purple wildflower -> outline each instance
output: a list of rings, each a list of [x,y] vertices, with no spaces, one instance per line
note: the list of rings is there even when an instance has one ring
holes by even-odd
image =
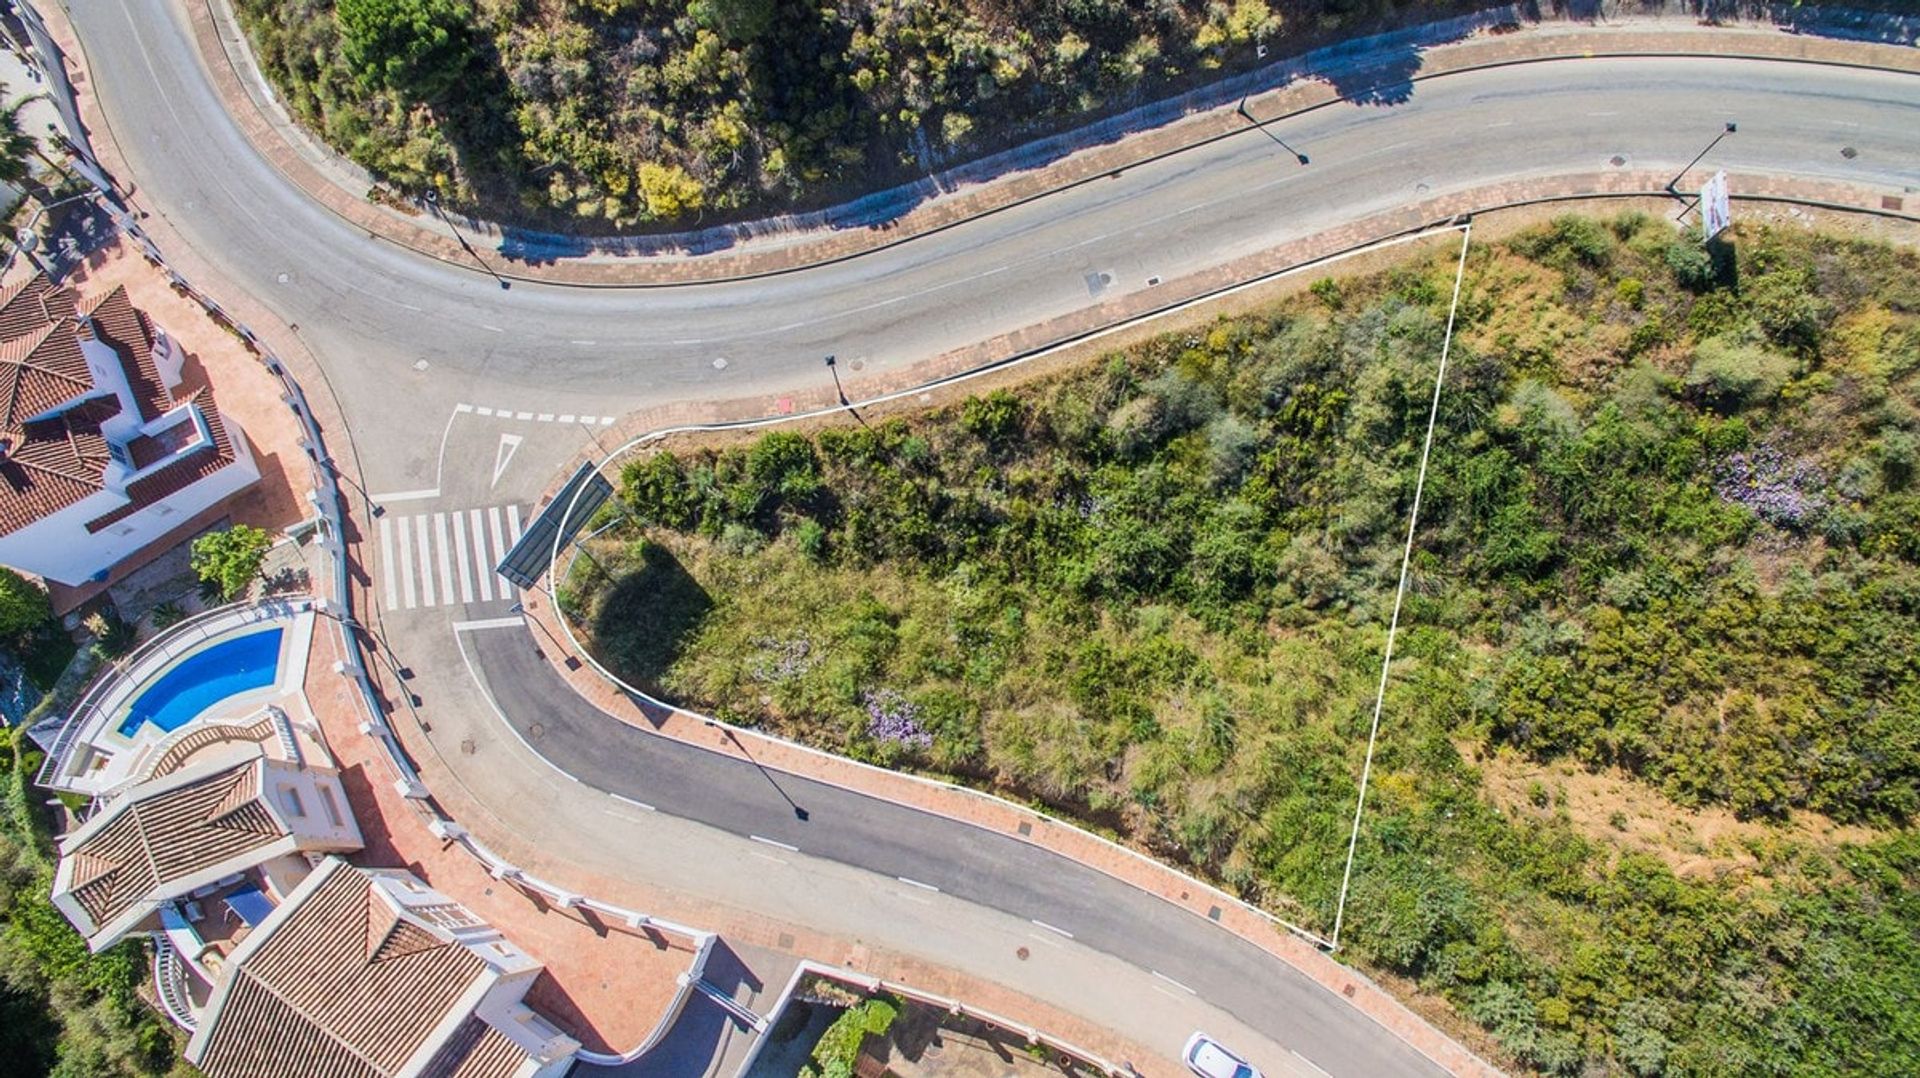
[[[769,637],[756,638],[752,643],[759,652],[750,668],[750,674],[755,680],[765,683],[781,683],[810,672],[820,662],[820,656],[815,654],[811,643],[805,636],[785,640]]]
[[[1826,476],[1816,465],[1791,458],[1774,446],[1762,445],[1751,450],[1735,453],[1720,462],[1715,471],[1714,490],[1721,498],[1750,509],[1763,519],[1781,526],[1802,526],[1825,509],[1826,501],[1821,492],[1826,484]]]
[[[911,749],[924,751],[932,746],[933,736],[920,725],[918,708],[899,693],[888,688],[864,693],[862,699],[869,717],[867,733],[877,741],[890,742]]]

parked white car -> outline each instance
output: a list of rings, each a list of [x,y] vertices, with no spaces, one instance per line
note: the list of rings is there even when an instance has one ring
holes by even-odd
[[[1195,1032],[1183,1049],[1183,1059],[1191,1070],[1201,1078],[1263,1078],[1260,1071],[1212,1038],[1201,1032]]]

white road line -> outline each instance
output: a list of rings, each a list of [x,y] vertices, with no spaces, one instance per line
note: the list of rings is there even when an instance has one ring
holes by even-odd
[[[515,412],[515,419],[523,421],[529,421],[533,419],[534,413],[527,411]]]
[[[940,889],[936,886],[901,876],[902,877],[896,877],[897,881],[912,887],[935,893],[940,893]]]
[[[556,422],[563,424],[569,424],[573,423],[576,417],[571,414],[564,414],[557,417]]]
[[[461,599],[462,604],[474,602],[474,591],[466,528],[466,513],[456,510],[451,513],[453,533],[453,545],[458,568]]]
[[[1289,1049],[1289,1052],[1306,1067],[1309,1068],[1312,1073],[1330,1078],[1329,1073],[1296,1050]]]
[[[791,852],[799,853],[799,848],[793,845],[775,840],[766,838],[756,835],[749,835],[752,841],[779,848]]]
[[[481,509],[471,509],[468,514],[471,522],[472,541],[474,548],[480,597],[482,601],[493,601],[493,587],[492,583],[494,563],[488,556]]]
[[[479,324],[480,328],[492,332],[499,333],[503,333],[503,330],[499,327],[488,324]]]
[[[491,407],[479,406],[474,409],[478,415],[483,416],[490,417],[494,415],[494,411]]]
[[[437,542],[437,561],[440,577],[440,594],[444,603],[451,604],[454,600],[455,591],[446,513],[434,513],[433,518],[434,531]]]
[[[506,508],[511,539],[512,543],[518,543],[523,536],[522,525],[518,504],[510,504]],[[503,559],[506,552],[502,550]]]
[[[1153,976],[1165,982],[1174,986],[1191,995],[1197,995],[1193,989],[1179,981],[1163,974],[1156,970],[1150,970]]]
[[[461,621],[454,622],[452,626],[456,632],[525,627],[525,620],[519,616],[511,616],[488,619]]]
[[[608,426],[612,425],[614,421],[614,417],[602,417],[600,420],[600,425],[604,426]]]
[[[412,542],[412,529],[408,527],[407,522],[410,518],[402,518],[396,525],[399,542],[399,561],[391,570],[400,576],[403,592],[405,609],[414,609],[417,605],[417,596],[413,573]]]
[[[440,491],[437,487],[430,489],[422,489],[382,493],[377,493],[369,495],[370,500],[379,505],[385,505],[397,502],[428,499],[440,496]]]
[[[381,549],[381,570],[384,578],[385,610],[394,610],[399,609],[397,569],[393,539],[392,517],[382,516],[379,522],[379,529]]]
[[[474,411],[474,405],[464,403],[460,403],[455,406],[456,413],[469,413]]]
[[[609,796],[615,800],[648,812],[653,812],[657,811],[654,806],[631,798],[625,797],[617,793],[609,792]]]
[[[502,521],[500,507],[494,506],[487,509],[493,547],[496,553],[495,565],[500,560],[504,560],[507,547],[503,539]],[[504,598],[512,594],[511,590],[512,584],[504,577],[500,577],[499,591],[500,597]]]
[[[437,605],[434,588],[432,567],[430,560],[430,522],[427,514],[412,518],[416,525],[419,573],[418,574],[422,605],[429,608]]]
[[[1032,924],[1045,930],[1055,933],[1068,939],[1073,939],[1074,937],[1072,933],[1058,927],[1036,919],[1031,919]]]
[[[581,346],[594,346],[598,341],[587,339],[572,339],[570,343]]]
[[[541,422],[553,422],[556,416],[552,413],[541,413],[536,417],[536,421]]]

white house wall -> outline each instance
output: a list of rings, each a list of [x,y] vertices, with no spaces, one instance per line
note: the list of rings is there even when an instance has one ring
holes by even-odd
[[[217,472],[97,532],[88,533],[86,523],[127,503],[126,497],[103,491],[0,538],[0,563],[70,586],[83,584],[165,536],[168,532],[255,482],[260,474],[250,451],[243,449],[245,438],[237,428],[229,427],[235,460]]]

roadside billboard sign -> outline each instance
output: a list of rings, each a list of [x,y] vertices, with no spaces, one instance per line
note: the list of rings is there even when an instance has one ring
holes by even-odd
[[[1703,241],[1709,241],[1731,223],[1731,216],[1727,177],[1725,170],[1716,172],[1701,189],[1700,202],[1704,231]]]

